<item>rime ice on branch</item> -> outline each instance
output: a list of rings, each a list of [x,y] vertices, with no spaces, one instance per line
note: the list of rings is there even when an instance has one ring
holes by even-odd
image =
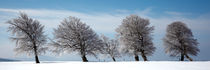
[[[104,54],[108,55],[113,59],[111,60],[116,61],[116,59],[114,58],[119,57],[120,57],[119,47],[119,43],[117,39],[111,39],[111,40],[107,37],[103,35],[101,35],[102,40],[104,44],[104,46],[103,50]]]
[[[54,52],[58,53],[65,52],[79,52],[84,63],[88,61],[86,57],[86,55],[92,55],[96,56],[96,53],[99,53],[102,49],[103,44],[101,39],[99,37],[89,26],[82,22],[81,22],[79,18],[73,17],[69,17],[65,19],[64,19],[58,27],[57,29],[54,29],[54,40],[52,44],[54,47]]]
[[[145,19],[142,18],[136,15],[131,15],[129,16],[124,19],[123,19],[122,23],[116,30],[118,34],[120,41],[124,46],[125,47],[122,47],[124,52],[127,53],[131,53],[135,56],[135,60],[138,61],[139,61],[139,56],[137,55],[141,55],[145,62],[146,60],[147,62],[147,56],[151,55],[155,51],[155,47],[153,45],[151,34],[154,29],[154,27],[150,27],[149,24],[150,24],[149,20]]]
[[[192,58],[189,57],[189,55],[193,55],[196,56],[199,51],[198,46],[197,48],[198,44],[198,43],[196,39],[195,40],[191,31],[186,25],[186,24],[183,23],[179,21],[175,21],[177,22],[173,22],[172,24],[168,25],[167,29],[166,34],[163,40],[164,42],[165,48],[165,52],[169,54],[171,55],[169,56],[181,56],[180,61],[184,61],[184,57],[185,57],[191,61],[192,61]]]
[[[38,20],[33,20],[33,19],[28,17],[25,13],[20,13],[20,16],[19,17],[8,21],[7,24],[9,24],[8,31],[11,32],[14,37],[12,37],[10,38],[14,41],[16,41],[16,46],[15,51],[18,53],[23,53],[23,52],[28,54],[31,55],[31,54],[35,56],[36,63],[40,63],[39,60],[38,55],[42,54],[40,53],[46,53],[44,52],[48,49],[47,47],[43,47],[44,44],[46,44],[46,35],[44,35],[44,30],[43,32],[44,26],[40,24]]]

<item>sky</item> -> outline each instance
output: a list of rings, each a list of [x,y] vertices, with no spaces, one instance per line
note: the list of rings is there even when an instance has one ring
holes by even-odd
[[[210,27],[209,29],[210,23],[210,1],[208,0],[0,0],[0,58],[14,59],[21,60],[32,60],[35,58],[32,56],[28,56],[24,54],[17,55],[15,51],[14,53],[15,43],[8,38],[12,36],[7,30],[8,24],[5,24],[5,22],[14,18],[18,18],[19,12],[24,12],[34,19],[39,20],[41,24],[45,26],[45,33],[49,38],[53,38],[53,29],[57,27],[63,19],[68,18],[66,17],[72,16],[80,18],[82,22],[84,22],[88,25],[95,31],[96,31],[98,35],[104,34],[110,38],[115,38],[116,34],[115,30],[121,23],[124,18],[132,14],[135,14],[143,18],[150,20],[150,26],[156,27],[152,34],[154,46],[157,48],[153,55],[148,57],[149,60],[159,61],[172,60],[178,60],[178,57],[171,57],[167,54],[165,54],[164,47],[162,40],[165,34],[166,29],[167,25],[175,21],[181,21],[187,24],[187,25],[192,31],[195,39],[197,39],[199,43],[198,49],[199,47],[200,51],[197,56],[190,56],[195,60],[210,60],[210,56],[208,51],[210,50]],[[80,61],[81,60],[80,56],[75,53],[66,53],[62,55],[55,55],[49,52],[44,55],[40,55],[40,60],[46,61],[51,60],[76,60]],[[106,61],[110,61],[111,59],[107,57],[98,57],[101,59],[95,59],[94,57],[88,56],[88,59],[93,61],[95,60]],[[123,56],[125,57],[118,58],[115,60],[134,60],[133,56]],[[139,59],[142,60],[142,58]]]

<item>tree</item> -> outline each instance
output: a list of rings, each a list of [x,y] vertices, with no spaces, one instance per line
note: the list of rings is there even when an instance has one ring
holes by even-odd
[[[44,35],[44,30],[43,32],[44,26],[40,24],[38,20],[33,20],[33,19],[28,17],[27,14],[23,13],[22,14],[21,12],[19,17],[8,21],[7,24],[11,25],[8,27],[8,31],[12,33],[13,36],[16,36],[10,38],[14,41],[16,41],[16,46],[15,51],[19,53],[24,53],[22,52],[29,54],[29,55],[34,54],[36,62],[36,63],[40,63],[39,60],[38,55],[42,54],[40,53],[45,53],[45,52],[47,49],[47,47],[43,47],[44,44],[46,44],[46,35]]]
[[[102,40],[104,44],[104,48],[102,49],[104,49],[104,53],[108,55],[112,58],[113,61],[117,61],[115,59],[115,57],[120,57],[120,54],[118,50],[119,50],[118,47],[119,49],[119,44],[118,40],[112,39],[111,40],[107,37],[103,35],[101,36],[102,38]]]
[[[51,44],[55,47],[54,52],[60,53],[61,52],[66,52],[64,51],[70,52],[74,51],[79,52],[83,61],[84,62],[88,62],[86,55],[92,55],[96,56],[96,52],[97,54],[100,50],[101,51],[102,44],[102,40],[100,40],[99,36],[87,25],[85,23],[81,22],[79,18],[74,17],[71,17],[64,19],[61,23],[57,29],[54,29],[54,37],[55,41]]]
[[[198,44],[197,40],[193,38],[193,35],[191,31],[186,25],[186,24],[183,23],[179,21],[175,21],[177,22],[173,22],[172,24],[168,25],[167,29],[166,34],[163,40],[164,42],[165,48],[165,52],[169,54],[171,55],[169,56],[177,56],[181,55],[181,56],[180,60],[183,61],[184,61],[184,57],[188,58],[191,62],[192,60],[193,59],[189,57],[189,55],[193,55],[196,56],[199,51],[198,47],[197,49]]]
[[[136,15],[131,15],[129,16],[124,19],[123,19],[122,23],[116,30],[118,34],[120,41],[125,47],[122,48],[124,48],[124,52],[130,52],[134,54],[136,62],[137,61],[139,61],[139,59],[138,55],[141,54],[141,55],[145,62],[146,60],[147,62],[147,57],[145,57],[151,55],[155,51],[155,47],[153,45],[152,41],[151,34],[154,29],[154,27],[150,27],[149,24],[150,24],[149,20],[145,19],[142,18]]]

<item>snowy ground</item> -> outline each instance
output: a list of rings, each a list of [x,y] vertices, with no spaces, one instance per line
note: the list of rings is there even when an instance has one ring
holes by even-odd
[[[29,62],[0,62],[0,70],[210,70],[210,61],[188,62],[184,62],[166,61],[156,61],[142,62],[144,61],[136,62],[69,62],[58,62],[60,61],[43,62],[40,64],[35,64],[35,63],[31,61]]]

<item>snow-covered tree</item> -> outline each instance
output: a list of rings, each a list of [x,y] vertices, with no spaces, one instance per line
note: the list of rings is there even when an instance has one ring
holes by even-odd
[[[14,37],[12,37],[10,38],[14,41],[16,41],[16,46],[15,51],[19,52],[17,53],[21,53],[23,52],[29,54],[29,55],[33,54],[35,57],[36,63],[40,63],[39,62],[38,54],[39,56],[40,54],[46,52],[44,51],[48,49],[42,45],[46,44],[46,35],[44,35],[44,30],[43,32],[44,26],[39,23],[40,22],[36,20],[32,20],[34,19],[28,17],[27,14],[23,13],[22,14],[21,12],[19,17],[8,21],[7,24],[9,24],[8,31],[11,32]]]
[[[155,51],[155,47],[153,45],[151,34],[154,29],[154,27],[149,26],[150,23],[148,19],[145,19],[140,17],[136,15],[131,15],[129,16],[124,19],[123,19],[122,23],[116,30],[118,34],[120,41],[124,46],[123,49],[124,49],[123,52],[131,53],[134,54],[136,62],[137,61],[139,61],[139,59],[138,55],[141,55],[145,62],[146,60],[147,62],[147,57],[145,57],[151,55]]]
[[[179,55],[181,56],[180,60],[183,61],[184,61],[184,57],[188,58],[191,62],[192,60],[193,59],[189,57],[189,55],[193,55],[196,56],[199,51],[198,46],[197,48],[198,44],[197,40],[193,38],[193,35],[191,31],[186,25],[186,24],[183,23],[179,21],[175,21],[177,22],[173,22],[172,24],[168,25],[166,33],[166,35],[163,40],[164,42],[165,48],[165,52],[171,55],[172,56],[179,56]]]
[[[57,29],[54,29],[54,39],[55,39],[52,44],[54,47],[54,52],[61,53],[66,51],[70,53],[71,52],[79,52],[84,63],[88,61],[86,57],[86,55],[92,55],[96,56],[96,52],[97,54],[100,50],[101,52],[101,48],[103,45],[102,41],[99,37],[89,26],[82,22],[81,22],[79,18],[74,17],[71,17],[64,19],[61,23]]]
[[[101,35],[103,43],[104,43],[104,49],[103,47],[104,54],[108,55],[113,59],[111,60],[116,61],[115,57],[116,59],[116,57],[120,57],[120,54],[118,50],[119,50],[118,47],[119,49],[119,44],[118,40],[112,39],[111,40],[107,37],[103,35]]]

